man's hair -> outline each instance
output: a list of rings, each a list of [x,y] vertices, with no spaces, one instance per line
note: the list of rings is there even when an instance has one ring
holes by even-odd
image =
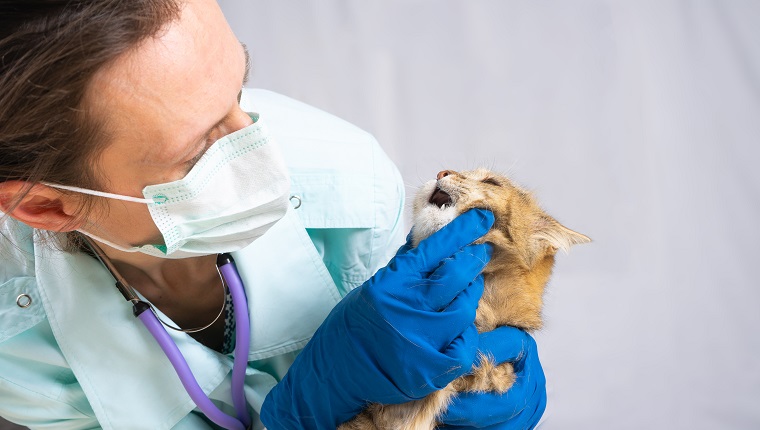
[[[3,0],[0,4],[0,182],[15,180],[26,181],[31,184],[41,181],[91,188],[98,186],[93,162],[106,143],[103,125],[96,115],[85,105],[88,88],[96,73],[147,38],[154,37],[170,23],[178,19],[181,11],[181,0]],[[16,204],[28,189],[15,198]]]

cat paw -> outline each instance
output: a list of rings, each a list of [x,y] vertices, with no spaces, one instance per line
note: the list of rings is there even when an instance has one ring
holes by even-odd
[[[480,364],[474,368],[472,372],[457,379],[452,383],[456,391],[473,392],[479,393],[491,391],[492,392],[504,393],[514,384],[516,377],[512,364],[510,363],[495,364],[492,357],[482,357]]]

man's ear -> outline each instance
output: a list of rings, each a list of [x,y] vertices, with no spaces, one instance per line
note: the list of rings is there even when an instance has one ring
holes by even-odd
[[[74,215],[80,203],[77,199],[69,197],[50,187],[39,184],[33,184],[23,181],[0,182],[0,210],[15,219],[34,228],[60,232],[66,232],[75,230],[85,222]],[[27,191],[19,200],[18,196],[22,194]]]

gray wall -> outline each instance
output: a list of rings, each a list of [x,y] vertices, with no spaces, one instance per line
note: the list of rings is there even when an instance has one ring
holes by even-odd
[[[760,2],[735,0],[653,1],[361,0],[279,1],[221,0],[232,25],[255,57],[251,86],[267,88],[295,97],[349,120],[375,134],[402,171],[410,192],[441,169],[463,169],[484,165],[506,172],[534,191],[552,215],[596,240],[560,257],[545,308],[547,327],[537,336],[549,383],[550,401],[543,430],[617,429],[760,429],[760,283],[754,277],[759,258],[760,178],[756,165],[760,159]]]
[[[622,1],[283,0],[277,1],[221,0],[222,5],[239,37],[249,46],[255,62],[250,86],[272,89],[334,113],[372,132],[401,169],[410,193],[441,169],[464,169],[485,165],[507,173],[535,192],[550,214],[596,240],[560,257],[547,299],[545,329],[537,337],[549,381],[550,400],[544,429],[760,429],[760,283],[754,277],[760,239],[760,175],[755,165],[760,159],[760,3],[753,1]]]

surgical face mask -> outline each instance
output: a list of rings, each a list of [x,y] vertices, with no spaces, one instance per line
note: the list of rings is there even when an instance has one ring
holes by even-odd
[[[247,246],[263,234],[287,212],[290,183],[282,157],[274,141],[256,114],[252,114],[255,123],[220,139],[213,144],[184,178],[173,182],[148,186],[143,189],[144,199],[55,184],[45,184],[52,187],[104,197],[147,204],[152,218],[164,238],[164,245],[148,245],[136,247],[124,247],[85,231],[80,232],[117,249],[128,252],[139,252],[163,258],[179,258],[237,251]]]

